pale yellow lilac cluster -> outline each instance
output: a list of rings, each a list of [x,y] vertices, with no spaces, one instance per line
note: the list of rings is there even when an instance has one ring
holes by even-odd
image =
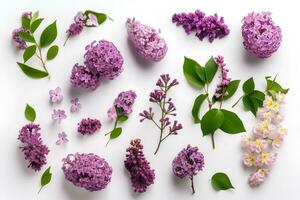
[[[271,96],[266,96],[262,107],[258,109],[256,117],[259,121],[257,125],[253,129],[253,133],[252,137],[243,137],[242,146],[245,152],[243,156],[243,163],[246,167],[255,169],[255,172],[251,173],[248,180],[250,186],[257,186],[264,182],[270,170],[270,168],[275,162],[277,158],[276,150],[280,147],[283,141],[286,134],[286,130],[281,124],[283,120],[283,117],[280,111],[281,106],[284,102],[284,94],[280,93],[276,93],[275,95]]]

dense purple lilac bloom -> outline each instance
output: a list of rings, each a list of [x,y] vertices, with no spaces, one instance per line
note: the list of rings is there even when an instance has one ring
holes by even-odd
[[[281,28],[274,23],[271,17],[271,12],[265,12],[257,13],[253,12],[245,16],[243,20],[242,31],[242,35],[244,40],[243,44],[246,50],[260,58],[265,58],[270,57],[272,53],[276,52],[280,45],[282,40]]]
[[[94,90],[100,85],[100,80],[99,75],[91,73],[89,69],[86,67],[77,63],[73,66],[70,79],[71,84],[75,87],[79,87],[86,88]]]
[[[20,50],[25,50],[27,47],[26,42],[17,34],[21,32],[25,32],[29,34],[30,34],[30,31],[26,29],[22,28],[17,28],[19,29],[14,29],[12,33],[12,40],[13,40],[15,44],[17,49]]]
[[[78,130],[77,128],[78,133],[82,134],[83,135],[91,135],[93,134],[100,129],[101,129],[102,124],[101,123],[98,119],[85,118],[87,119],[82,119],[80,123],[78,123]]]
[[[75,186],[84,188],[90,192],[102,190],[110,183],[112,174],[112,169],[110,165],[102,158],[97,155],[91,153],[87,154],[83,153],[78,153],[74,154],[70,154],[65,158],[63,160],[62,170],[63,170],[65,177],[68,181],[72,182]]]
[[[178,130],[182,129],[182,124],[178,123],[178,121],[174,120],[173,124],[171,123],[170,118],[176,116],[176,108],[173,102],[172,103],[172,98],[168,98],[167,96],[167,92],[173,87],[179,84],[176,78],[171,81],[169,74],[162,74],[156,83],[157,89],[150,93],[149,101],[153,103],[158,105],[160,108],[161,113],[160,115],[161,117],[156,121],[154,118],[154,113],[151,107],[147,110],[145,110],[139,114],[141,117],[140,122],[142,122],[146,119],[153,122],[160,131],[160,137],[158,145],[156,149],[155,154],[157,153],[161,144],[165,139],[171,135],[176,135],[178,134]],[[166,134],[163,133],[166,128],[170,131]]]
[[[69,35],[67,36],[72,36],[77,35],[81,33],[85,25],[84,22],[84,16],[82,12],[80,12],[82,11],[78,12],[76,16],[74,17],[74,21],[70,26],[68,30],[65,32]]]
[[[167,52],[168,48],[166,43],[164,39],[159,36],[160,32],[151,27],[141,24],[138,20],[132,19],[128,19],[126,23],[126,25],[128,36],[138,54],[139,55],[144,58],[151,61],[158,61],[162,60],[165,56]]]
[[[205,15],[206,14],[199,10],[197,10],[193,13],[184,13],[174,14],[172,17],[172,22],[177,24],[175,25],[184,27],[186,33],[189,34],[194,31],[196,32],[196,36],[202,41],[205,37],[208,37],[208,41],[212,42],[217,38],[221,39],[230,33],[229,27],[225,24],[223,16],[219,18],[217,14],[209,16],[205,16]]]
[[[228,73],[229,71],[226,67],[225,69],[226,65],[224,62],[224,57],[222,56],[217,56],[215,59],[217,64],[218,64],[219,69],[221,70],[220,81],[217,86],[217,88],[215,92],[214,97],[217,99],[221,99],[229,94],[225,90],[226,88],[229,84],[231,80],[231,78],[228,78]]]
[[[127,90],[129,91],[124,91],[120,93],[119,94],[117,98],[114,101],[113,107],[117,110],[117,115],[129,115],[132,111],[132,107],[134,103],[137,96],[135,92],[131,90]],[[111,111],[107,113],[109,114],[110,112],[112,116],[113,115],[115,114]],[[111,118],[114,117],[109,115],[110,119]]]
[[[123,58],[120,52],[113,43],[105,40],[101,40],[97,42],[95,41],[91,43],[92,44],[86,46],[86,52],[84,56],[85,60],[85,64],[88,69],[94,74],[98,75],[102,78],[111,80],[115,78],[121,74],[123,70]]]
[[[49,152],[49,150],[47,146],[43,144],[43,142],[41,138],[40,130],[41,130],[39,125],[37,124],[31,123],[22,127],[22,128],[19,132],[18,140],[20,140],[23,144],[22,148],[21,146],[20,148],[24,154],[25,155],[25,159],[29,161],[28,169],[29,167],[36,171],[39,171],[43,165],[47,164],[46,156]]]
[[[173,172],[177,177],[182,178],[187,178],[191,179],[192,183],[192,188],[194,194],[193,176],[194,177],[200,171],[202,171],[204,166],[204,158],[203,154],[199,151],[197,147],[193,147],[189,144],[187,147],[180,151],[176,157],[174,159],[172,163]]]
[[[124,162],[125,167],[128,171],[130,173],[132,186],[135,192],[137,192],[141,193],[145,192],[150,185],[154,183],[155,175],[154,169],[150,169],[150,164],[146,159],[143,152],[143,146],[140,139],[136,139],[131,141],[130,145],[131,145],[127,150],[126,159]]]

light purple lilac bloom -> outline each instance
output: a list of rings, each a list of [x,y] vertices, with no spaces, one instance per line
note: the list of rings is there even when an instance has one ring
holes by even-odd
[[[79,124],[78,122],[78,130],[77,128],[78,133],[79,133],[83,135],[91,135],[95,133],[99,130],[100,130],[102,125],[100,121],[101,120],[96,119],[86,118],[84,120],[83,118]]]
[[[86,25],[89,26],[97,26],[98,24],[97,18],[94,14],[90,13],[89,12],[88,17],[86,21]]]
[[[65,114],[65,110],[59,109],[54,109],[52,115],[52,119],[57,122],[60,123],[61,123],[62,120],[67,118],[67,115]]]
[[[32,17],[32,12],[23,12],[22,14],[22,18],[24,18],[31,19]]]
[[[81,103],[79,102],[79,98],[76,97],[76,98],[71,99],[70,104],[71,102],[70,111],[70,112],[74,113],[72,112],[78,112],[81,108]]]
[[[221,71],[221,75],[219,76],[220,80],[220,81],[217,86],[217,88],[215,92],[214,97],[217,99],[221,99],[226,96],[229,94],[227,93],[229,92],[225,91],[227,86],[228,86],[231,80],[232,79],[228,77],[228,72],[230,71],[226,68],[226,64],[224,62],[224,57],[222,56],[217,56],[215,59],[216,63],[217,63],[219,68]]]
[[[272,53],[276,52],[280,45],[282,40],[281,28],[274,23],[271,17],[271,12],[265,12],[257,13],[253,12],[245,16],[243,20],[242,31],[243,40],[243,44],[246,50],[260,58],[266,58],[271,57]]]
[[[35,171],[40,171],[41,167],[47,163],[46,156],[49,152],[49,150],[47,146],[43,144],[40,131],[41,129],[39,125],[37,124],[31,123],[22,127],[22,128],[19,132],[18,140],[20,140],[23,144],[23,146],[19,148],[21,149],[25,156],[25,160],[28,160],[29,163],[28,168],[32,168]]]
[[[146,192],[147,188],[152,184],[154,183],[155,176],[155,172],[154,169],[151,169],[150,164],[146,159],[143,152],[143,146],[140,139],[136,139],[131,141],[130,145],[131,145],[127,150],[126,159],[124,162],[125,167],[128,171],[130,173],[130,177],[132,185],[133,188],[135,192],[141,193]]]
[[[112,80],[118,76],[123,72],[123,63],[124,61],[122,56],[120,52],[113,43],[105,40],[101,40],[97,42],[95,41],[91,43],[92,44],[86,46],[86,52],[84,56],[85,60],[84,63],[86,66],[93,74],[98,75],[102,78]]]
[[[58,103],[62,102],[63,98],[63,95],[61,93],[61,89],[60,87],[56,87],[54,90],[50,90],[49,92],[50,100],[51,103]]]
[[[13,40],[15,44],[17,49],[20,50],[24,50],[28,47],[27,46],[26,42],[17,34],[21,32],[25,32],[29,34],[30,34],[30,31],[26,29],[21,27],[22,28],[15,29],[13,30],[12,35],[12,40]]]
[[[94,74],[86,67],[77,63],[73,66],[70,79],[71,84],[75,87],[87,88],[88,89],[95,90],[100,84],[100,79],[99,75],[95,74]]]
[[[74,154],[70,154],[65,158],[63,160],[62,170],[64,171],[65,179],[69,181],[75,185],[75,186],[83,188],[91,192],[98,191],[104,189],[110,183],[112,174],[112,168],[107,162],[107,161],[99,156],[92,153],[87,154],[83,153],[78,153]]]
[[[66,143],[69,142],[68,137],[67,139],[67,134],[63,131],[64,132],[60,132],[58,135],[58,140],[56,141],[56,145],[61,145]]]
[[[199,151],[197,147],[193,147],[189,144],[187,147],[180,151],[176,157],[174,159],[172,163],[173,172],[177,177],[182,178],[187,178],[191,179],[192,183],[192,187],[193,193],[195,193],[193,183],[193,178],[198,172],[203,170],[204,164],[204,158],[203,154]]]
[[[138,54],[139,55],[147,60],[154,61],[158,62],[164,58],[166,54],[168,49],[166,41],[158,34],[160,34],[160,30],[158,30],[158,31],[151,27],[140,23],[139,21],[134,19],[127,19],[126,25],[128,36]]]
[[[75,17],[74,16],[74,21],[70,26],[68,30],[65,32],[69,35],[67,36],[72,36],[77,35],[81,33],[84,27],[84,19],[85,19],[83,14],[80,10],[80,13],[79,11]]]
[[[217,14],[208,16],[205,16],[205,13],[199,10],[194,11],[196,12],[174,14],[172,17],[172,22],[177,24],[175,25],[180,26],[182,26],[187,34],[189,34],[192,32],[196,32],[196,36],[202,41],[205,37],[208,37],[209,42],[213,42],[216,38],[220,39],[226,36],[230,33],[229,27],[225,24],[223,16],[219,18]]]

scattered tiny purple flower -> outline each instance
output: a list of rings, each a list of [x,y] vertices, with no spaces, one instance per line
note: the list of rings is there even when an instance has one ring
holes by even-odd
[[[66,115],[64,110],[60,109],[54,109],[53,111],[52,118],[53,120],[59,123],[61,123],[62,120],[67,118],[67,115]]]
[[[68,137],[67,139],[67,134],[64,132],[62,132],[58,134],[58,140],[56,141],[56,145],[61,145],[66,143],[69,142]]]
[[[76,97],[76,98],[71,99],[70,104],[71,102],[70,111],[70,112],[75,113],[73,112],[78,112],[81,108],[81,103],[79,102],[79,98]]]
[[[62,102],[63,98],[63,97],[61,93],[61,89],[60,87],[56,87],[54,90],[50,90],[49,92],[50,100],[51,103],[58,103]]]
[[[86,25],[89,26],[97,26],[98,24],[97,18],[94,14],[90,13],[88,15],[88,20],[87,18]]]

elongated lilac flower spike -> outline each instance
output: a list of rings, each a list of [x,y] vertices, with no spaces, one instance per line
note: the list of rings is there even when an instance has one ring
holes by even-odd
[[[151,184],[154,184],[155,174],[154,170],[150,168],[150,164],[146,159],[143,152],[143,146],[140,139],[135,139],[130,142],[131,147],[127,148],[126,160],[124,162],[125,167],[128,171],[130,173],[130,177],[132,185],[133,188],[135,192],[142,193],[146,192],[146,191]]]
[[[159,35],[160,31],[158,31],[151,27],[140,23],[139,21],[134,19],[128,19],[126,23],[126,26],[129,39],[132,43],[138,55],[147,60],[154,61],[158,62],[164,58],[166,54],[168,49],[166,41]]]
[[[152,121],[155,125],[160,131],[160,135],[158,145],[156,149],[154,154],[156,154],[158,151],[162,142],[167,138],[172,135],[177,135],[178,131],[182,129],[182,124],[180,123],[176,120],[175,119],[173,123],[171,123],[170,118],[176,116],[176,108],[173,102],[172,103],[172,98],[168,98],[167,94],[171,88],[179,84],[177,80],[173,78],[172,82],[171,79],[169,74],[165,74],[161,75],[156,84],[156,86],[160,89],[155,89],[154,91],[150,93],[150,96],[149,101],[152,103],[157,104],[160,108],[161,113],[160,116],[161,116],[159,120],[155,120],[154,117],[154,113],[151,107],[147,110],[145,110],[139,114],[141,117],[140,122],[142,122],[147,119],[147,120]],[[165,129],[169,129],[168,133],[166,135],[165,130]]]
[[[228,74],[229,70],[226,68],[226,64],[224,62],[224,57],[222,56],[217,56],[215,59],[221,72],[221,73],[220,77],[219,75],[220,81],[217,86],[217,88],[214,95],[214,98],[218,100],[223,98],[224,97],[228,95],[228,91],[227,93],[226,88],[229,84],[231,80],[231,78],[228,78]]]

